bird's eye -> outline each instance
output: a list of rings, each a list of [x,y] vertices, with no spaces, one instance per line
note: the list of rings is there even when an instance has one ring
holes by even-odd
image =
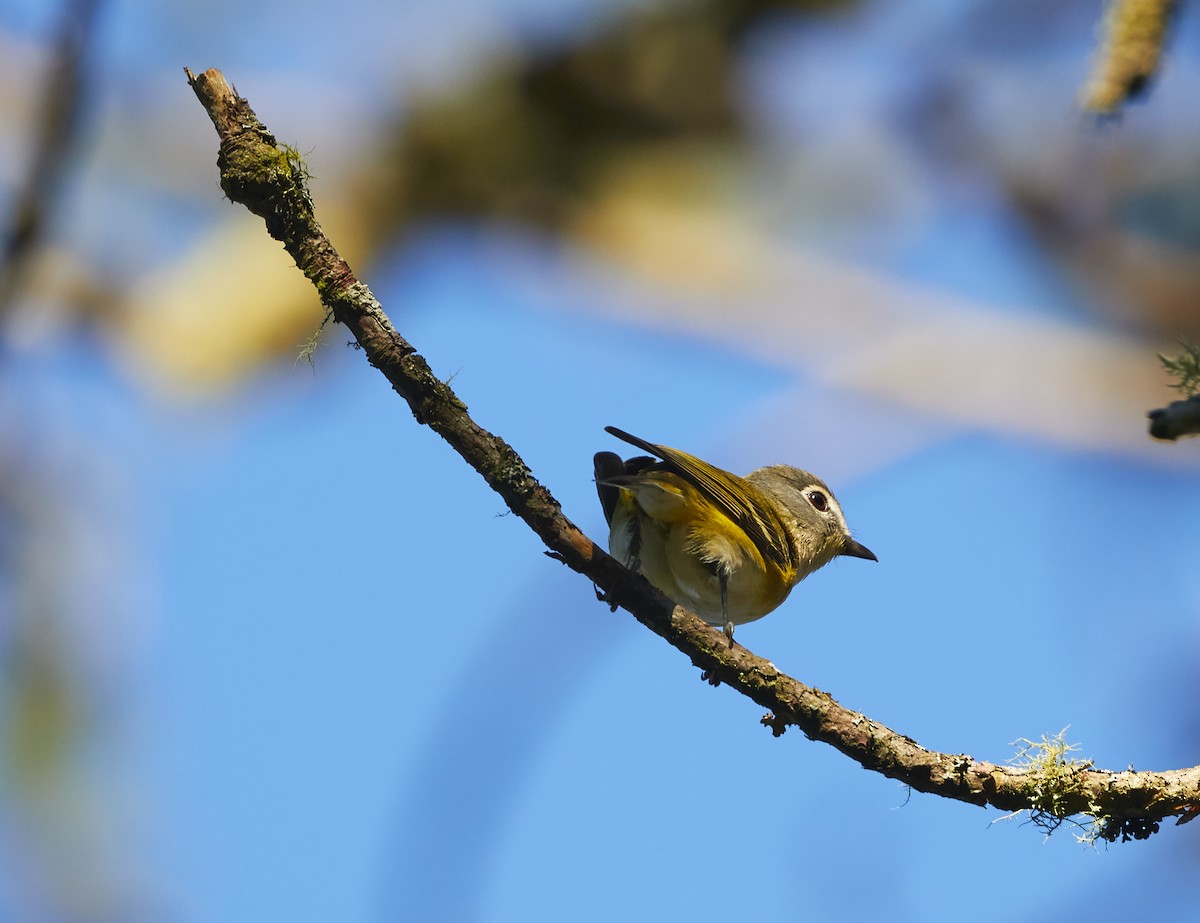
[[[807,493],[806,496],[811,505],[819,512],[824,512],[828,510],[829,506],[828,496],[820,490],[812,490]]]

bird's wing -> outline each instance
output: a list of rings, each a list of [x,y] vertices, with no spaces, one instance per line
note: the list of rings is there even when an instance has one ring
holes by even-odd
[[[772,562],[787,575],[796,571],[796,555],[790,534],[761,491],[750,482],[691,455],[669,447],[651,443],[609,425],[607,432],[662,459],[667,469],[678,475],[742,530],[764,558]]]

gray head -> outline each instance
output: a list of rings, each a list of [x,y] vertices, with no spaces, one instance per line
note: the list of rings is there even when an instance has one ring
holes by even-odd
[[[781,517],[791,532],[797,549],[800,566],[796,580],[819,568],[836,556],[850,556],[876,561],[874,553],[852,538],[840,506],[832,492],[820,478],[804,470],[784,465],[776,465],[757,469],[745,478],[778,503]]]

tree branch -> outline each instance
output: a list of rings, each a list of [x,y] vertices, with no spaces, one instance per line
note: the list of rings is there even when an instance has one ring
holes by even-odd
[[[225,195],[264,219],[268,232],[282,244],[315,287],[330,316],[350,330],[370,361],[408,403],[417,421],[434,429],[472,466],[549,548],[551,555],[592,580],[608,597],[689,657],[714,684],[722,681],[771,711],[762,720],[778,737],[789,725],[831,745],[863,766],[922,791],[977,805],[991,805],[1007,811],[1031,810],[1036,820],[1086,814],[1098,819],[1098,835],[1109,839],[1147,836],[1163,817],[1200,811],[1200,767],[1158,773],[1097,771],[1087,763],[1065,760],[1057,750],[1042,760],[1004,766],[925,749],[911,739],[838,704],[831,696],[787,676],[740,645],[728,645],[723,635],[613,560],[562,514],[559,504],[506,442],[476,424],[466,407],[392,324],[366,285],[357,279],[319,227],[307,188],[305,167],[294,149],[281,146],[217,69],[196,75],[185,67],[188,81],[216,127],[220,142],[218,165]]]
[[[1200,435],[1200,394],[1188,398],[1172,402],[1165,407],[1157,408],[1146,413],[1150,420],[1149,433],[1153,438],[1170,441],[1186,436]]]
[[[1182,351],[1173,357],[1159,353],[1158,357],[1164,368],[1175,380],[1170,386],[1183,394],[1185,398],[1173,402],[1164,407],[1151,410],[1147,414],[1150,420],[1149,433],[1153,438],[1171,441],[1187,436],[1200,435],[1200,349],[1185,338],[1178,341]]]

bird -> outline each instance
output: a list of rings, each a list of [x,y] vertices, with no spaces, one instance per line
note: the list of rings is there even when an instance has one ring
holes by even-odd
[[[734,627],[762,618],[781,605],[800,581],[839,555],[877,561],[876,555],[852,537],[839,504],[829,487],[816,475],[788,465],[767,465],[741,477],[674,448],[652,443],[609,425],[606,432],[650,454],[624,459],[608,450],[594,454],[595,484],[609,529],[609,552],[628,569],[641,574],[671,599],[696,613],[712,626],[721,627],[732,646]]]

